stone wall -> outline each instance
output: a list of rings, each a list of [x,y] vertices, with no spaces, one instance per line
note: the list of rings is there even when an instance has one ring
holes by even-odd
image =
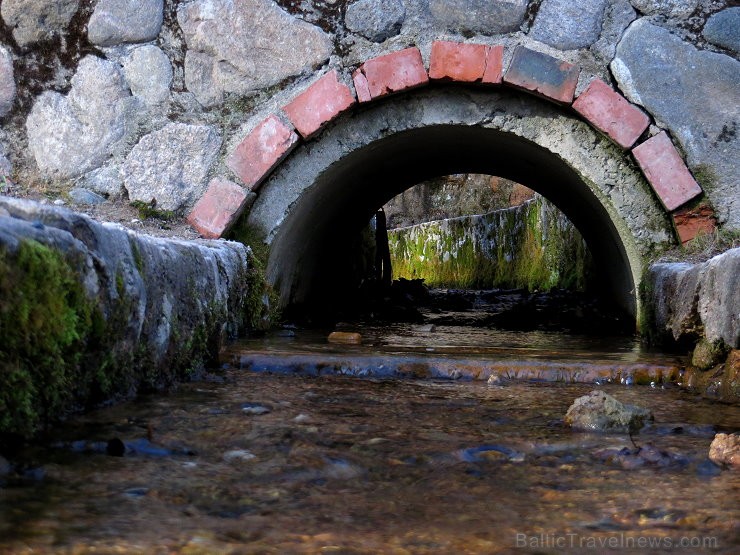
[[[719,223],[729,229],[740,229],[737,120],[740,71],[736,33],[738,9],[721,0],[588,0],[576,3],[563,0],[510,0],[491,2],[476,0],[278,0],[115,0],[79,1],[3,0],[0,34],[0,160],[6,193],[26,195],[28,186],[62,198],[74,184],[109,197],[156,203],[159,208],[187,214],[215,176],[241,182],[226,162],[238,143],[267,114],[289,102],[327,69],[340,69],[339,81],[349,81],[349,72],[368,59],[416,44],[427,60],[433,39],[505,45],[503,65],[508,66],[515,45],[522,45],[581,67],[577,95],[597,76],[651,115],[650,135],[664,128],[683,154],[715,210]]]
[[[139,235],[113,224],[102,224],[71,211],[7,197],[0,197],[0,327],[3,336],[0,351],[0,434],[9,432],[28,434],[71,410],[92,406],[117,397],[129,397],[138,391],[159,389],[200,372],[205,364],[214,361],[223,340],[245,328],[255,307],[250,305],[249,285],[254,283],[249,248],[237,242],[181,241]],[[256,302],[263,302],[260,291]]]
[[[420,183],[396,196],[383,206],[386,215],[388,228],[406,227],[424,222],[468,215],[484,214],[499,209],[517,206],[534,197],[535,193],[531,189],[502,178],[479,174],[460,174],[449,176],[445,176]]]
[[[465,216],[428,222],[389,231],[389,244],[394,278],[423,279],[428,286],[436,287],[490,289],[495,288],[524,288],[531,291],[558,288],[584,290],[592,271],[592,260],[584,241],[572,224],[558,209],[541,197],[537,197],[517,207],[503,209],[481,215]]]
[[[730,250],[703,263],[694,264],[684,263],[662,263],[651,265],[643,287],[646,314],[643,322],[647,327],[646,332],[658,342],[670,344],[677,343],[692,347],[703,342],[735,349],[740,348],[740,247]]]

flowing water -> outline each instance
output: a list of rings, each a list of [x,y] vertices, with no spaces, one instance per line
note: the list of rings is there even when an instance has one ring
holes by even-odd
[[[167,395],[151,396],[77,417],[56,430],[51,445],[28,448],[16,457],[17,470],[0,481],[0,553],[500,553],[625,552],[738,553],[740,473],[716,468],[706,457],[714,432],[740,430],[739,407],[701,398],[673,384],[680,377],[681,359],[643,351],[632,338],[603,339],[552,332],[507,332],[472,327],[399,324],[357,328],[363,335],[363,345],[327,344],[325,332],[288,330],[231,345],[222,358],[223,366]],[[563,416],[574,399],[599,387],[624,402],[651,408],[656,423],[634,436],[576,432],[563,425]]]

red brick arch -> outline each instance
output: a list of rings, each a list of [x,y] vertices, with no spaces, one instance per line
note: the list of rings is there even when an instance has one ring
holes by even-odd
[[[646,138],[650,117],[599,78],[595,79],[576,97],[580,67],[522,46],[515,47],[508,68],[503,69],[504,47],[442,41],[432,43],[429,70],[425,67],[420,51],[412,47],[367,60],[352,75],[353,86],[342,83],[336,70],[327,71],[279,111],[270,115],[256,126],[229,155],[227,164],[243,182],[245,188],[224,179],[214,179],[188,217],[188,221],[206,238],[222,237],[239,217],[247,200],[247,190],[258,193],[262,182],[301,141],[308,141],[339,115],[358,106],[392,94],[442,81],[475,84],[484,87],[510,87],[525,91],[568,108],[624,150],[631,152],[663,207],[671,215],[682,243],[692,239],[699,231],[713,229],[714,215],[705,211],[699,225],[687,219],[682,206],[702,195],[702,190],[694,179],[665,131]]]

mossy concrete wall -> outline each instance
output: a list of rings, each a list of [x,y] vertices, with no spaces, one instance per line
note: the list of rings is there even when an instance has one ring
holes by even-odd
[[[185,242],[139,235],[112,224],[100,224],[83,215],[22,200],[0,197],[0,420],[0,433],[29,435],[68,412],[120,397],[130,397],[138,391],[160,389],[194,374],[217,355],[221,342],[247,323],[248,285],[252,268],[249,248],[239,243],[220,241]]]
[[[389,231],[389,242],[394,278],[424,278],[426,284],[436,287],[467,288],[525,288],[531,290],[548,290],[554,288],[584,289],[591,269],[591,257],[585,243],[576,229],[558,209],[538,195],[534,200],[517,207],[499,210],[486,214],[433,221]]]

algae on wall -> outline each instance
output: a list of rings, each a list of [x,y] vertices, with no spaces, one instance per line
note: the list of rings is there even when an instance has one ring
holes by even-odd
[[[139,235],[116,226],[101,224],[80,214],[19,199],[0,197],[0,352],[0,441],[5,433],[29,436],[71,411],[150,390],[157,390],[190,377],[216,358],[220,345],[227,337],[244,329],[252,317],[247,299],[250,271],[253,266],[250,251],[241,244],[222,241],[183,241]]]
[[[535,199],[518,207],[494,211],[487,214],[434,221],[388,231],[394,278],[424,278],[427,285],[434,287],[467,288],[525,288],[529,290],[548,290],[554,288],[585,289],[592,265],[590,254],[580,234],[558,209],[539,195]]]
[[[85,381],[81,373],[80,362],[88,336],[93,330],[93,308],[69,263],[58,252],[33,240],[22,241],[15,256],[11,257],[8,251],[0,247],[0,330],[3,346],[0,350],[0,432],[31,433],[46,420],[60,414],[74,399],[73,386],[79,388]]]

